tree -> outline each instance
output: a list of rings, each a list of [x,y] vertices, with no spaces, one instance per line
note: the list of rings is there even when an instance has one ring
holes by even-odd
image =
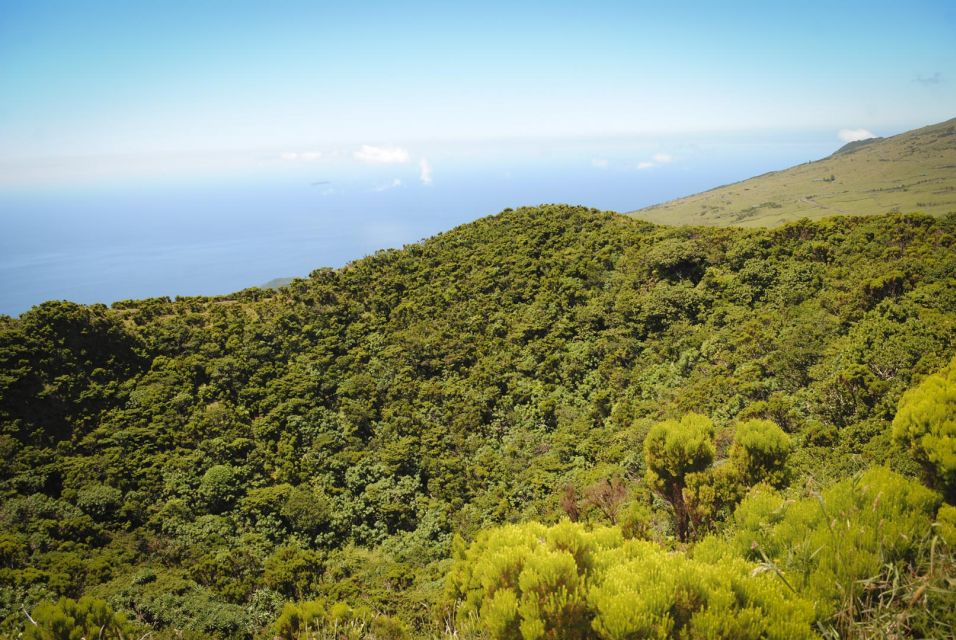
[[[201,480],[199,487],[199,494],[212,513],[219,513],[232,505],[238,494],[239,485],[235,470],[231,465],[214,465],[207,470]]]
[[[755,420],[745,421],[738,426],[730,453],[731,461],[743,481],[749,486],[763,481],[776,485],[781,484],[784,478],[784,467],[791,448],[791,439],[777,424],[768,420]]]
[[[683,541],[687,539],[689,528],[689,517],[683,494],[688,474],[702,471],[710,465],[715,455],[714,426],[710,419],[703,415],[691,413],[684,416],[680,421],[670,420],[659,423],[652,427],[644,442],[644,457],[647,468],[646,477],[648,484],[660,492],[663,497],[670,502],[674,510],[678,538]]]
[[[948,502],[956,503],[956,357],[946,367],[936,374],[927,377],[916,387],[906,392],[901,399],[893,425],[893,437],[908,448],[912,455],[923,467],[931,484],[943,491]]]

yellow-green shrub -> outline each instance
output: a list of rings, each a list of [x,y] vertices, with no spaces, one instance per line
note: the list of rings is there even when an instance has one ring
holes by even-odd
[[[816,601],[819,618],[825,619],[839,611],[853,610],[865,587],[863,581],[877,577],[892,563],[911,561],[928,535],[941,499],[939,495],[918,483],[884,468],[872,468],[857,478],[842,481],[825,490],[822,495],[790,502],[767,486],[756,487],[741,503],[735,513],[736,526],[735,543],[739,552],[757,561],[766,560],[779,570],[790,586]]]
[[[893,424],[893,435],[896,440],[904,444],[924,468],[932,484],[944,492],[951,503],[956,501],[956,357],[943,370],[926,378],[916,387],[906,392],[901,399]]]
[[[482,631],[494,639],[517,640],[592,638],[620,639],[631,638],[813,638],[810,625],[814,610],[809,603],[787,592],[785,586],[770,575],[752,575],[754,566],[736,557],[712,564],[667,551],[650,542],[625,539],[617,527],[602,527],[589,531],[580,524],[565,522],[548,528],[538,523],[511,525],[481,532],[472,545],[456,544],[454,564],[448,577],[448,595],[458,603],[457,620],[461,631]]]
[[[791,439],[774,421],[754,419],[742,423],[737,427],[733,444],[730,450],[731,462],[738,470],[746,484],[752,485],[758,482],[766,482],[777,485],[783,481],[784,467],[791,448]]]
[[[77,601],[65,597],[57,602],[45,602],[38,605],[31,614],[32,622],[26,622],[23,633],[24,640],[79,640],[83,638],[121,639],[132,637],[136,632],[136,627],[126,619],[124,614],[115,612],[105,601],[88,597],[84,597]]]

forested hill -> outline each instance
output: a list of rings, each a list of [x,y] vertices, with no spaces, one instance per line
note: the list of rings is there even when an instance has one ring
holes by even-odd
[[[895,215],[800,221],[773,229],[656,226],[630,217],[562,204],[504,211],[400,250],[383,251],[338,270],[322,269],[277,290],[253,289],[222,297],[124,301],[109,308],[50,301],[0,326],[0,635],[37,634],[48,619],[99,620],[90,627],[166,637],[331,637],[347,627],[353,637],[639,637],[626,613],[653,601],[630,593],[649,566],[684,599],[647,614],[661,637],[694,632],[739,637],[808,637],[822,629],[847,630],[891,614],[907,633],[932,635],[953,621],[948,540],[956,543],[956,515],[926,566],[937,509],[956,483],[925,442],[891,426],[903,393],[947,366],[956,349],[956,216]],[[854,519],[854,495],[866,501],[864,532],[893,531],[892,545],[866,534],[838,537],[848,547],[829,552],[819,501]],[[857,604],[859,580],[902,570],[884,609],[872,614]],[[543,558],[578,548],[568,575],[547,573]],[[793,536],[786,531],[782,498],[805,507]],[[665,452],[692,439],[696,449],[674,465]],[[769,571],[753,572],[756,560],[789,576],[789,590]],[[805,539],[820,547],[812,556],[793,553]],[[340,631],[308,636],[307,625]],[[765,545],[746,538],[757,525]],[[546,595],[561,586],[564,605]],[[844,485],[865,470],[863,485]],[[526,579],[523,566],[542,570]]]
[[[828,157],[670,201],[634,212],[638,218],[666,224],[771,226],[806,217],[815,219],[839,215],[867,215],[919,211],[933,215],[944,215],[956,212],[956,118],[890,137],[849,143]]]

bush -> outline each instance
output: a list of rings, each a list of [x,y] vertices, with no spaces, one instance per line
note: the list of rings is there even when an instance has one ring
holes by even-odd
[[[78,492],[76,504],[79,508],[98,522],[102,522],[115,519],[123,501],[123,495],[121,491],[113,487],[101,484],[92,484],[85,487]]]
[[[715,452],[713,423],[705,416],[691,413],[684,416],[680,422],[670,420],[659,423],[652,427],[644,441],[644,455],[647,468],[646,477],[648,484],[659,491],[674,507],[678,538],[686,540],[689,529],[689,518],[683,495],[688,474],[705,470],[714,459]]]
[[[735,512],[736,529],[735,543],[739,552],[775,571],[794,589],[815,602],[820,620],[833,625],[845,638],[862,619],[862,614],[874,600],[884,603],[901,597],[902,591],[886,576],[912,575],[908,568],[917,567],[927,543],[940,500],[938,494],[885,468],[872,468],[858,478],[841,481],[817,496],[790,502],[767,486],[756,487]],[[947,608],[940,603],[942,589],[933,593],[925,592],[930,607]],[[906,602],[899,602],[902,608],[907,610]]]
[[[199,494],[208,509],[213,513],[220,513],[232,505],[239,492],[239,485],[235,470],[231,465],[214,465],[207,470],[200,481]]]
[[[27,621],[23,631],[23,640],[79,640],[83,638],[95,638],[125,640],[125,638],[135,637],[136,627],[128,621],[122,613],[117,613],[104,601],[83,596],[79,601],[64,598],[55,603],[45,602],[38,605],[31,614],[33,622]]]
[[[956,357],[943,370],[926,378],[916,387],[906,392],[901,399],[893,425],[894,438],[905,445],[924,469],[931,484],[944,492],[949,503],[956,503]]]
[[[784,478],[784,467],[791,448],[791,439],[778,425],[768,420],[750,420],[738,425],[730,454],[731,461],[747,485],[752,485],[764,481],[774,485],[782,485]]]
[[[580,524],[566,522],[550,527],[535,523],[506,526],[481,532],[473,544],[466,548],[459,538],[447,584],[449,597],[460,604],[456,615],[461,632],[483,631],[496,640],[567,639],[596,637],[611,639],[640,638],[811,638],[812,607],[808,602],[788,594],[784,586],[769,575],[753,575],[753,566],[738,558],[713,564],[666,552],[655,544],[639,540],[625,540],[618,527],[586,529]]]

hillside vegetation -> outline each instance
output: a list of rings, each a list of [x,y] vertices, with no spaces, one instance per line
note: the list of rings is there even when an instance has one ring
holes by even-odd
[[[952,419],[956,384],[956,216],[894,215],[803,220],[772,229],[659,226],[631,217],[561,204],[501,212],[400,250],[382,251],[337,270],[321,269],[276,290],[252,289],[225,297],[133,300],[106,306],[47,302],[0,327],[0,636],[38,638],[269,638],[650,638],[945,637],[954,625],[956,436]]]
[[[642,219],[662,224],[772,226],[806,217],[815,219],[837,215],[867,215],[919,211],[933,216],[956,212],[956,119],[882,139],[850,143],[829,157],[636,211],[632,215]]]

